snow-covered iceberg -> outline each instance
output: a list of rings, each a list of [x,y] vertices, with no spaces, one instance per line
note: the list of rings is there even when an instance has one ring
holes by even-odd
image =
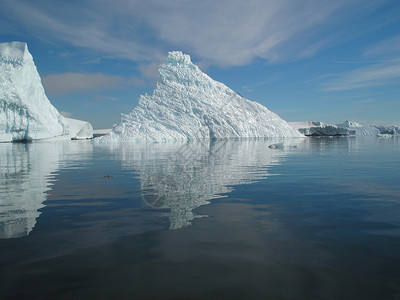
[[[318,121],[314,122],[306,121],[304,122],[288,122],[288,124],[301,133],[307,136],[342,136],[355,135],[355,130],[349,128],[345,128],[330,124],[326,124],[322,122]]]
[[[160,65],[158,81],[152,95],[141,95],[138,105],[130,114],[122,114],[121,120],[108,135],[98,138],[102,141],[128,140],[137,142],[148,141],[172,141],[192,139],[218,138],[281,137],[302,137],[300,133],[288,125],[285,121],[262,105],[244,98],[223,84],[214,80],[204,73],[195,65],[191,61],[190,57],[179,51],[169,52],[166,63]]]
[[[380,130],[376,127],[372,125],[362,125],[356,122],[346,120],[344,123],[338,124],[336,125],[339,127],[354,130],[356,136],[357,135],[378,135],[380,134]]]
[[[29,51],[26,43],[16,42],[0,43],[0,142],[7,142],[21,140],[30,140],[60,137],[68,139],[68,124],[58,111],[50,102],[46,96],[32,56]]]
[[[304,121],[306,122],[288,122],[288,124],[301,133],[307,136],[344,136],[367,135],[377,136],[380,135],[395,135],[400,134],[400,127],[396,126],[386,126],[366,125],[362,125],[356,122],[347,120],[343,123],[334,125],[330,124],[326,124],[320,121],[314,122]]]
[[[396,135],[400,134],[400,127],[398,126],[386,126],[380,125],[382,126],[376,126],[376,127],[380,132],[380,134],[385,134]]]
[[[65,118],[68,124],[69,128],[69,134],[70,138],[76,140],[89,139],[93,138],[93,128],[90,122],[83,121],[69,118]]]

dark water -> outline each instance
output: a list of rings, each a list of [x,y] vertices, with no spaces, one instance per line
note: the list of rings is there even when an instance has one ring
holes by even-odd
[[[0,144],[0,299],[111,299],[193,299],[197,298],[270,299],[400,299],[400,138],[357,137],[349,138],[300,139],[289,141],[230,141],[140,145],[121,144],[107,145],[76,141],[51,143]],[[276,142],[278,147],[268,147]]]

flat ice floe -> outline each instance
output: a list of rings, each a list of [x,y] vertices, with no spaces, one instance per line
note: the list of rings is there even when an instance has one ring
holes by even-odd
[[[152,95],[141,95],[138,105],[130,114],[122,114],[120,123],[108,134],[98,139],[102,141],[111,141],[126,140],[138,142],[145,142],[207,139],[277,137],[302,137],[303,135],[288,125],[285,121],[262,105],[244,98],[223,84],[214,80],[204,73],[195,65],[191,61],[190,57],[178,51],[169,53],[167,61],[160,66],[158,81]]]

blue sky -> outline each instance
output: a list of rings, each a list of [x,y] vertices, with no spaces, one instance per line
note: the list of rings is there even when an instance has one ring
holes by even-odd
[[[231,0],[175,1],[147,0],[69,0],[0,0],[0,42],[17,41],[27,42],[41,77],[49,99],[57,109],[70,117],[90,121],[95,128],[109,128],[120,120],[120,113],[129,113],[136,105],[140,94],[152,92],[156,82],[158,65],[165,59],[168,51],[180,50],[191,56],[193,62],[214,79],[224,83],[248,99],[259,102],[289,121],[317,120],[332,123],[340,123],[347,119],[374,124],[400,124],[400,1],[396,0]]]

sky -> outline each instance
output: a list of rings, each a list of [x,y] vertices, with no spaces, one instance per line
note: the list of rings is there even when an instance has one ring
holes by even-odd
[[[151,94],[157,81],[159,64],[165,60],[169,51],[179,50],[191,56],[193,62],[212,78],[225,84],[248,99],[259,102],[288,121],[322,121],[328,123],[339,123],[350,120],[366,124],[400,125],[400,0],[259,0],[176,0],[172,1],[158,0],[0,0],[0,42],[25,41],[33,57],[49,100],[65,116],[91,122],[95,129],[109,128],[120,121],[120,113],[129,113],[137,104],[140,94]]]

